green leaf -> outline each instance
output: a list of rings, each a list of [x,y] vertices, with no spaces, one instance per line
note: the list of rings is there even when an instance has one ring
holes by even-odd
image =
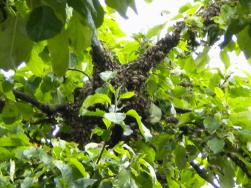
[[[99,1],[100,0],[88,0],[90,11],[91,9],[91,14],[95,24],[97,28],[101,26],[104,20],[104,11]]]
[[[42,53],[44,49],[44,45],[40,44],[38,44],[34,46],[32,50],[30,59],[27,63],[27,69],[28,67],[31,72],[32,70],[33,75],[39,76],[43,76],[49,69],[51,67],[47,64],[47,61],[45,61],[41,58],[40,54]],[[48,62],[49,60],[49,55],[48,48],[46,48],[47,54],[46,54],[48,57]]]
[[[151,123],[153,124],[157,123],[161,120],[162,116],[162,112],[160,108],[153,103],[151,103],[149,111],[150,115],[149,118]]]
[[[76,158],[70,158],[69,161],[69,163],[78,169],[79,171],[83,176],[84,177],[89,177],[89,175],[86,171],[83,165],[82,166],[82,162],[81,164]]]
[[[231,120],[239,126],[243,127],[241,128],[251,129],[251,118],[250,114],[251,112],[249,111],[244,111],[240,112],[231,114]]]
[[[131,92],[127,92],[122,94],[119,96],[119,100],[128,99],[133,97],[134,95],[135,97],[135,94],[132,90]]]
[[[23,119],[29,120],[34,116],[34,112],[32,106],[31,106],[28,104],[23,102],[20,102],[16,103],[17,108],[19,111]]]
[[[9,160],[12,156],[9,150],[3,147],[0,147],[0,154],[1,152],[0,158],[0,162]]]
[[[102,117],[103,117],[106,112],[99,109],[96,109],[96,111],[89,111],[84,108],[81,108],[80,111],[80,115],[87,116]]]
[[[143,158],[146,159],[149,163],[153,164],[155,159],[155,150],[147,144],[142,141],[138,141],[136,142],[135,142],[133,146],[135,147],[133,148],[136,148],[139,153],[144,153],[145,157]]]
[[[220,57],[225,66],[226,69],[229,68],[229,67],[231,64],[228,54],[227,53],[228,51],[225,47],[220,53]]]
[[[0,68],[6,69],[15,68],[20,64],[25,61],[28,61],[29,59],[33,44],[31,40],[28,37],[25,30],[23,17],[22,18],[18,16],[16,17],[9,17],[4,23],[0,24]]]
[[[222,188],[227,188],[234,187],[234,171],[232,165],[230,160],[229,162],[226,158],[224,161],[221,161],[221,165],[223,169],[223,173],[220,177],[220,184]]]
[[[116,124],[120,124],[126,117],[126,114],[122,113],[118,113],[110,112],[111,113],[106,113],[104,114],[104,118],[108,119],[110,121]]]
[[[100,75],[100,77],[103,81],[108,82],[112,79],[116,77],[117,72],[115,71],[104,71],[106,72],[101,72]]]
[[[175,152],[174,150],[175,156],[175,162],[178,168],[181,170],[185,168],[187,160],[186,155],[186,151],[184,147],[180,145],[176,145]]]
[[[99,188],[112,188],[113,186],[112,182],[109,180],[102,180],[98,187]]]
[[[69,35],[70,42],[71,46],[75,49],[76,52],[81,52],[91,45],[91,41],[93,33],[93,31],[89,25],[85,22],[80,20],[82,19],[81,18],[79,14],[74,12],[73,15],[70,20],[67,31],[68,31]]]
[[[246,8],[251,10],[251,2],[248,0],[240,0],[240,4],[241,4],[243,8]]]
[[[23,188],[28,188],[32,187],[33,183],[35,182],[34,178],[30,177],[25,177],[25,178],[22,182],[20,187]]]
[[[205,127],[208,131],[211,135],[212,134],[216,132],[216,131],[220,126],[220,122],[218,122],[215,118],[211,117],[208,117],[204,119],[203,123]]]
[[[133,11],[137,14],[138,13],[137,10],[135,2],[135,0],[128,0],[129,2],[129,7],[132,8]]]
[[[221,88],[217,87],[214,89],[214,93],[215,92],[217,98],[222,99],[224,99],[224,95],[225,97],[223,90]]]
[[[186,3],[186,4],[180,7],[179,9],[179,13],[183,13],[192,7],[192,4],[190,3]]]
[[[162,30],[166,25],[166,23],[162,24],[160,24],[153,27],[149,29],[146,35],[147,38],[151,38],[155,36],[159,36]]]
[[[126,14],[128,7],[130,4],[130,0],[122,0],[124,1],[118,0],[107,0],[105,1],[108,6],[112,8],[117,10],[122,17],[127,18]]]
[[[48,48],[51,56],[53,72],[58,76],[63,76],[67,70],[69,65],[69,55],[68,40],[68,36],[66,32],[62,32],[53,38],[48,40]]]
[[[148,162],[141,158],[140,160],[139,158],[139,162],[145,166],[146,166],[152,179],[154,184],[156,184],[157,180],[156,174],[154,169]]]
[[[240,87],[242,86],[238,87],[236,86],[234,87],[229,89],[229,92],[230,96],[234,98],[239,97],[250,97],[251,95],[251,93],[250,88]]]
[[[53,10],[53,9],[48,6],[41,6],[32,10],[32,11],[27,22],[26,29],[29,36],[32,40],[36,42],[51,38],[58,34],[61,30],[63,26],[63,23],[58,19]]]
[[[152,3],[154,1],[152,0],[143,0],[147,3]]]
[[[111,121],[107,120],[109,119],[103,118],[102,119],[102,120],[108,130],[112,124]]]
[[[94,179],[86,178],[81,178],[76,180],[75,180],[72,185],[71,187],[76,188],[87,188],[92,187],[92,185],[98,180]]]
[[[1,146],[4,147],[11,147],[22,146],[26,146],[30,145],[28,137],[23,133],[17,133],[19,134],[14,134],[7,136],[2,136],[0,139],[0,148]]]
[[[68,165],[64,163],[60,160],[54,160],[53,163],[60,171],[65,182],[69,183],[69,185],[72,181],[72,168]]]
[[[138,187],[135,181],[131,175],[131,174],[128,170],[124,169],[123,169],[119,172],[118,179],[118,187],[123,188],[138,188]]]
[[[239,135],[240,139],[243,140],[245,141],[243,142],[250,142],[251,140],[251,130],[241,129],[243,130],[238,130],[237,129],[236,134]]]
[[[66,0],[55,1],[47,0],[43,0],[43,5],[47,5],[53,9],[54,11],[54,12],[59,19],[63,22],[65,22],[67,15]],[[35,2],[33,1],[32,3],[34,8],[35,7],[33,3]],[[40,2],[38,1],[37,1],[38,3]]]
[[[111,104],[111,100],[108,96],[104,94],[96,93],[96,94],[88,96],[83,103],[81,108],[87,108],[93,105],[98,104]]]
[[[251,45],[251,23],[250,25],[245,27],[242,31],[237,34],[237,40],[240,47],[243,51],[247,59],[249,59],[251,56],[250,43]]]
[[[136,119],[136,121],[139,127],[139,129],[141,133],[147,141],[148,140],[151,138],[152,138],[152,136],[150,130],[146,127],[145,126],[141,121],[141,118],[138,113],[134,110],[130,110],[126,112],[126,115],[130,116]]]
[[[11,124],[18,120],[20,112],[18,110],[15,104],[11,103],[7,103],[4,107],[2,112],[0,116],[1,116],[2,119],[5,124]]]
[[[225,143],[224,140],[218,139],[219,138],[214,138],[210,140],[207,142],[207,144],[209,147],[213,152],[214,153],[216,154],[222,151],[224,147]]]
[[[203,52],[199,54],[197,58],[195,60],[197,69],[204,69],[205,65],[207,65],[207,63],[208,63],[210,59],[208,55],[209,48],[208,47],[204,47],[204,48]]]
[[[94,30],[94,27],[99,27],[102,25],[104,17],[104,11],[99,1],[100,0],[67,0],[67,1],[69,5],[70,6],[80,14],[82,15],[82,19],[86,20]],[[95,26],[94,25],[95,23]]]

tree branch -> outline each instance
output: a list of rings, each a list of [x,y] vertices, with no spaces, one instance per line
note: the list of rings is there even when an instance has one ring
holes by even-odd
[[[103,46],[99,43],[93,43],[91,53],[93,65],[93,86],[94,90],[99,87],[103,84],[103,81],[101,80],[99,75],[101,72],[108,71],[118,70],[120,65],[120,64],[113,61],[111,56],[110,53],[105,50]]]
[[[45,104],[42,103],[35,99],[20,91],[13,89],[13,92],[16,98],[17,99],[21,100],[30,104],[36,107],[44,113],[50,116],[56,113],[65,112],[69,111],[69,105],[67,104],[61,104],[55,107],[56,108],[51,108],[49,105]]]
[[[241,168],[243,172],[247,175],[247,177],[251,179],[251,174],[248,169],[245,163],[241,160],[234,154],[232,153],[228,153],[227,155],[235,164]]]
[[[205,169],[201,169],[195,162],[191,161],[190,164],[200,177],[202,178],[209,183],[215,188],[219,188],[219,186],[218,186],[212,181],[210,177],[208,177],[207,172],[206,173]]]
[[[54,110],[52,109],[47,105],[41,103],[35,99],[31,97],[24,93],[14,89],[13,92],[16,98],[28,103],[29,103],[36,107],[44,113],[48,115],[52,115],[54,112]]]

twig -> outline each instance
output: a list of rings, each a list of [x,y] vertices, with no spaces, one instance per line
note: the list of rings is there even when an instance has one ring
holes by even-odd
[[[219,186],[218,186],[212,181],[210,177],[209,178],[205,170],[200,168],[199,165],[198,165],[192,161],[191,160],[190,164],[200,177],[202,178],[209,183],[215,188],[219,188]]]
[[[190,109],[184,109],[176,107],[174,107],[176,112],[182,114],[192,112],[194,112]]]
[[[223,83],[218,86],[222,89],[224,88],[224,86],[231,77],[231,75],[234,73],[231,72],[230,74],[225,77]]]
[[[85,72],[78,69],[69,68],[66,70],[71,71],[80,72],[81,73],[87,77],[90,82],[91,79],[88,74],[85,73]]]
[[[103,153],[106,145],[106,142],[104,142],[102,148],[102,149],[96,162],[97,165],[101,159]]]

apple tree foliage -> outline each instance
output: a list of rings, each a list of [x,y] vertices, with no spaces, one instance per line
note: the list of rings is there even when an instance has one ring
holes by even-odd
[[[251,63],[251,0],[197,0],[193,3],[182,6],[175,17],[163,24],[151,27],[148,32],[134,34],[131,40],[125,39],[125,35],[114,18],[114,12],[126,18],[128,8],[137,12],[134,0],[92,0],[0,0],[0,142],[0,187],[10,188],[19,187],[23,188],[34,187],[64,187],[83,188],[92,187],[105,188],[116,187],[123,188],[200,187],[209,184],[213,187],[251,187],[251,75],[249,71],[233,69],[233,55],[243,54],[247,61]],[[215,59],[209,56],[212,48],[220,48],[219,55],[223,68],[210,68]],[[238,62],[241,68],[244,62]]]

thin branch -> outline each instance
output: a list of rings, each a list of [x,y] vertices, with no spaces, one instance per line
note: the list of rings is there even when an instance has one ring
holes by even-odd
[[[231,72],[230,74],[225,77],[223,82],[221,82],[223,83],[218,86],[222,89],[224,89],[225,84],[228,82],[231,77],[233,73]]]
[[[98,159],[97,158],[96,164],[98,164],[101,159],[103,153],[106,145],[106,142],[104,142],[100,153]]]
[[[85,72],[78,69],[69,68],[66,70],[71,71],[80,72],[81,73],[87,77],[90,82],[91,79],[88,74],[85,73]]]
[[[208,177],[207,172],[203,169],[200,168],[199,165],[198,166],[195,162],[191,161],[190,164],[200,177],[202,178],[209,183],[215,188],[219,188],[219,186],[218,186],[212,181],[210,177]]]

